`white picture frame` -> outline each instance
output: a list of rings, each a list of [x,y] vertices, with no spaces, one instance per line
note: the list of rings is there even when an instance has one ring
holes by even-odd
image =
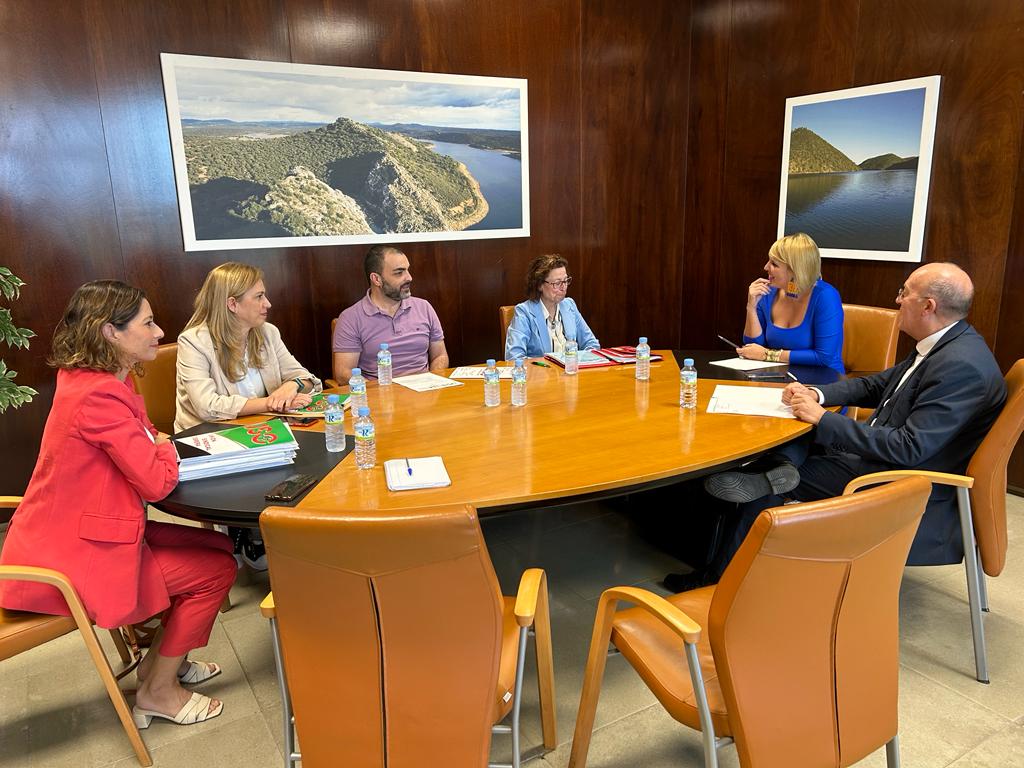
[[[922,256],[941,76],[937,75],[790,98],[786,100],[777,237],[804,231],[817,241],[821,257],[920,263]]]
[[[185,250],[194,251],[522,237],[530,236],[527,80],[522,79],[338,67],[160,53],[176,188]]]

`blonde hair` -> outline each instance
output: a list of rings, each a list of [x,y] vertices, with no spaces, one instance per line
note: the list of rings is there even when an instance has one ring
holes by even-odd
[[[55,329],[48,364],[63,369],[81,368],[116,373],[124,367],[119,348],[103,335],[102,329],[108,322],[121,331],[140,313],[142,301],[147,298],[142,290],[116,280],[99,280],[84,284],[75,291]],[[142,374],[141,361],[130,367],[138,375]]]
[[[818,247],[812,238],[804,233],[795,233],[779,239],[772,245],[769,251],[769,257],[789,268],[793,274],[793,280],[799,293],[809,290],[821,276],[821,260]]]
[[[251,328],[243,342],[238,336],[238,321],[228,308],[227,302],[230,297],[240,300],[245,293],[264,278],[262,271],[254,266],[237,262],[229,262],[218,266],[209,272],[194,302],[194,312],[184,330],[202,325],[206,326],[217,353],[218,362],[230,381],[240,381],[245,375],[246,364],[257,367],[263,367],[264,341],[259,329]]]

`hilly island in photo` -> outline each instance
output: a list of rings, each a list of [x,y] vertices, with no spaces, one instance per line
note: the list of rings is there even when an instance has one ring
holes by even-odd
[[[519,132],[408,125],[396,126],[367,125],[342,117],[327,125],[285,121],[245,123],[222,120],[182,120],[184,147],[197,239],[218,239],[256,237],[321,236],[463,230],[483,220],[490,209],[478,183],[465,164],[433,150],[431,141],[465,144],[519,159]]]
[[[917,169],[918,157],[904,158],[894,154],[888,153],[869,158],[858,164],[815,132],[805,127],[801,127],[792,131],[790,141],[789,167],[788,171],[790,175],[852,172],[870,170],[896,170]]]

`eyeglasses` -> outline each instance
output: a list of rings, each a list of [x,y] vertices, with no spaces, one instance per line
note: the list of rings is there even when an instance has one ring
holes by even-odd
[[[933,297],[927,296],[912,296],[908,294],[908,290],[905,285],[899,288],[897,292],[897,300],[915,298],[926,300]]]
[[[545,280],[544,283],[554,288],[564,288],[569,286],[572,282],[573,278],[570,276],[561,280],[555,281],[549,281]]]

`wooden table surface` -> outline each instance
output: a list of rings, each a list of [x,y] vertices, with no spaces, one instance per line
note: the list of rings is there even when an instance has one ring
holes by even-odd
[[[697,410],[679,408],[679,369],[671,352],[660,351],[665,360],[651,364],[651,380],[636,382],[633,365],[584,370],[569,377],[557,366],[546,368],[528,365],[528,405],[511,407],[509,380],[501,381],[501,406],[491,409],[483,405],[483,381],[465,381],[463,385],[419,394],[401,386],[379,387],[371,381],[367,397],[376,428],[377,466],[370,470],[357,470],[351,454],[301,500],[297,508],[398,510],[451,503],[471,503],[483,509],[597,494],[703,473],[782,444],[811,429],[797,420],[705,413],[715,383],[742,384],[736,381],[699,380]],[[384,460],[423,457],[441,455],[452,481],[451,487],[398,492],[388,491],[383,472]],[[346,431],[351,434],[350,416],[346,413]]]

